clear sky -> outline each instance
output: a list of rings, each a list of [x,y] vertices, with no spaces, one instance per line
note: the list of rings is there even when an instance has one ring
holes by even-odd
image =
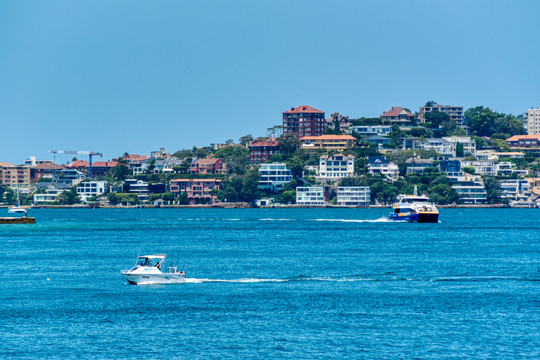
[[[427,101],[469,107],[484,105],[500,112],[518,114],[540,105],[540,1],[453,0],[339,1],[231,0],[227,1],[183,0],[79,0],[49,1],[0,0],[0,160],[19,164],[33,154],[40,159],[53,159],[47,150],[89,150],[103,153],[106,160],[127,152],[145,155],[164,146],[168,152],[234,140],[244,135],[265,136],[267,128],[281,124],[282,112],[300,105],[310,105],[329,114],[336,112],[353,117],[375,117],[394,106],[403,106],[415,111]],[[66,163],[72,156],[57,155],[57,163]]]

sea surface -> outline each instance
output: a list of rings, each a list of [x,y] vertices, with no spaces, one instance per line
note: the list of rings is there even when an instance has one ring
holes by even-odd
[[[442,209],[439,224],[416,224],[388,222],[389,209],[41,209],[28,212],[38,220],[35,225],[0,225],[0,256],[2,260],[0,288],[0,359],[337,359],[540,359],[540,209]],[[131,268],[138,254],[164,253],[188,274],[187,284],[133,286],[126,283],[119,270]]]

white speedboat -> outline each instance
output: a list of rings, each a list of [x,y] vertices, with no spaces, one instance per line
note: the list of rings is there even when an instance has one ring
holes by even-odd
[[[132,269],[126,270],[122,270],[121,272],[126,278],[129,283],[134,285],[151,284],[159,284],[182,283],[186,281],[186,275],[184,271],[178,271],[177,267],[169,266],[168,271],[163,273],[161,269],[167,257],[165,254],[156,254],[154,255],[150,255],[138,256],[136,264]]]

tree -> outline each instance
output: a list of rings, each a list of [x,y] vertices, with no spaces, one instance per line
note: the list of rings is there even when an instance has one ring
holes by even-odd
[[[247,202],[254,203],[258,196],[258,187],[259,183],[260,175],[257,169],[252,169],[243,177],[242,184],[242,188],[240,194],[241,200]]]
[[[241,137],[240,136],[239,143],[244,146],[250,145],[248,144],[254,140],[253,135],[249,134]]]
[[[446,113],[435,110],[430,112],[425,113],[424,118],[425,116],[425,122],[428,123],[431,128],[438,128],[443,124],[449,124],[450,122],[450,116]]]
[[[431,100],[429,101],[427,101],[424,106],[427,107],[431,107],[437,105],[437,103],[435,101]]]
[[[124,180],[131,175],[131,172],[128,166],[124,164],[119,162],[118,164],[109,171],[108,176],[114,180],[115,181],[122,181]]]
[[[291,172],[293,176],[293,178],[297,179],[301,177],[302,177],[303,173],[304,166],[302,160],[297,156],[295,156],[286,162],[287,168],[292,171]]]
[[[228,139],[225,143],[225,144],[230,145],[234,144],[234,140],[232,139]]]
[[[78,203],[80,203],[80,198],[77,194],[75,190],[76,189],[72,189],[68,191],[64,191],[60,194],[58,196],[56,201],[64,205],[72,205]]]
[[[456,157],[463,157],[464,155],[464,145],[461,143],[457,142],[456,145]]]
[[[485,136],[490,137],[494,134],[499,133],[504,133],[510,136],[515,135],[524,134],[525,130],[521,121],[514,116],[495,112],[488,107],[478,106],[468,109],[464,114],[464,118],[467,125],[470,128],[471,134],[478,136]]]
[[[475,174],[475,170],[474,167],[464,167],[463,166],[462,171],[472,175]]]
[[[501,203],[502,201],[501,197],[500,196],[502,192],[501,188],[500,183],[495,177],[486,176],[482,179],[484,180],[484,185],[487,195],[486,195],[488,203]]]
[[[281,135],[278,139],[280,152],[287,158],[293,154],[300,146],[300,141],[296,138],[294,134],[288,134],[284,135]]]

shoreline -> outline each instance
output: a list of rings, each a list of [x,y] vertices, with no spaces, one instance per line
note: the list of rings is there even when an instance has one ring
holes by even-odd
[[[248,203],[227,203],[229,204],[209,205],[162,205],[158,206],[150,204],[132,205],[101,205],[95,206],[91,204],[63,205],[51,205],[23,206],[21,207],[29,210],[36,209],[273,209],[271,208],[280,209],[332,209],[336,208],[341,209],[390,209],[391,205],[350,206],[342,205],[301,205],[293,204],[289,205],[279,204],[275,204],[263,206],[253,206]],[[533,206],[516,206],[493,204],[461,204],[459,205],[436,205],[440,209],[468,209],[466,208],[480,209],[484,208],[489,209],[524,209],[528,208],[533,209],[538,208]],[[0,205],[0,209],[6,209],[10,206]]]

